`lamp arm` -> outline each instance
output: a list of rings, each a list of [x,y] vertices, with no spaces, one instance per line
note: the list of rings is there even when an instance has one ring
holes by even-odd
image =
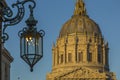
[[[3,15],[2,17],[4,24],[3,31],[2,40],[3,38],[2,42],[6,42],[4,41],[8,40],[9,36],[8,35],[5,31],[8,26],[12,26],[18,24],[20,21],[21,23],[21,21],[23,18],[25,14],[25,9],[24,5],[29,2],[33,3],[33,5],[30,4],[28,5],[32,7],[33,10],[36,6],[36,4],[34,0],[26,0],[19,2],[18,0],[16,3],[12,4],[12,8],[15,8],[15,6],[18,10],[17,15],[13,17],[13,11],[9,8],[11,7],[4,7],[2,11]],[[29,7],[29,8],[30,8],[31,7]]]
[[[32,8],[35,8],[36,4],[34,0],[25,0],[20,2],[18,1],[12,5],[13,8],[17,7],[18,11],[16,16],[15,17],[11,17],[13,16],[13,14],[12,10],[8,7],[3,8],[3,18],[4,26],[12,26],[18,24],[20,21],[21,23],[21,21],[23,18],[25,14],[25,9],[24,4],[28,2],[32,2],[33,4]],[[31,6],[31,5],[32,4],[28,5]]]

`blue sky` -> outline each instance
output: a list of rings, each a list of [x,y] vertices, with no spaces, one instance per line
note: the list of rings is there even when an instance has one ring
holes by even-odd
[[[19,38],[17,34],[19,30],[26,26],[24,22],[28,17],[29,13],[30,12],[26,12],[24,19],[17,25],[10,27],[8,27],[6,31],[9,35],[10,38],[9,39],[5,44],[5,46],[14,58],[14,62],[11,65],[11,80],[17,80],[18,76],[19,78],[20,76],[21,80],[45,80],[46,76],[47,73],[51,71],[52,63],[52,55],[51,57],[52,52],[52,50],[51,52],[53,42],[56,42],[56,40],[59,34],[59,32],[63,24],[69,19],[70,19],[73,14],[75,3],[76,0],[34,0],[37,2],[37,6],[34,13],[35,17],[39,22],[37,25],[38,30],[41,29],[45,30],[46,34],[44,38],[44,57],[36,64],[34,68],[34,72],[31,73],[29,70],[29,66],[20,58],[19,54]],[[116,73],[117,77],[118,80],[120,80],[120,52],[120,46],[119,48],[120,42],[120,36],[119,38],[120,30],[120,0],[85,0],[85,2],[87,10],[89,17],[93,19],[95,22],[99,24],[100,28],[105,39],[105,40],[109,42],[109,49],[110,47],[109,56],[109,61],[110,69],[111,71]],[[6,0],[9,6],[17,0]],[[26,11],[28,9],[26,4]],[[16,9],[12,9],[15,11],[16,11]]]

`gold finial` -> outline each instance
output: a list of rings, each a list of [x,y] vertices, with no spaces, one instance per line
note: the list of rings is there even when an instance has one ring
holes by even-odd
[[[79,15],[83,16],[87,15],[85,5],[83,0],[77,0],[75,8],[74,15]]]

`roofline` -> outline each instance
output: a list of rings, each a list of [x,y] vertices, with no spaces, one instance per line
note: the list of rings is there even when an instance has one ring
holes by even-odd
[[[13,62],[14,58],[10,55],[10,52],[5,48],[3,48],[2,51],[2,55],[6,57],[10,62]]]

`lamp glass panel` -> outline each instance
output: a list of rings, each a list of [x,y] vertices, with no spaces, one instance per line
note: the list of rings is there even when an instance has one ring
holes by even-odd
[[[26,37],[26,48],[27,54],[35,54],[35,38],[33,37]]]
[[[42,46],[43,46],[42,40],[41,36],[38,41],[39,41],[39,46],[38,44],[39,51],[39,55],[43,55],[43,50],[42,52],[43,48]]]
[[[23,37],[21,39],[21,45],[20,43],[21,47],[20,45],[21,49],[21,56],[25,55],[26,53],[27,55],[27,48],[26,39],[27,38]]]

